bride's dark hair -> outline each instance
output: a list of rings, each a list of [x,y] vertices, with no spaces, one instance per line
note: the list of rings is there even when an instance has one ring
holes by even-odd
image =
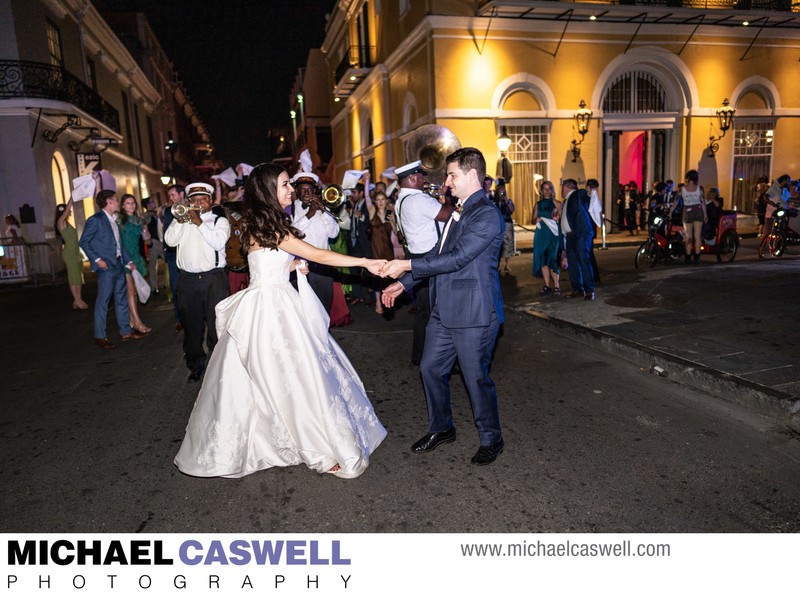
[[[243,217],[242,244],[247,250],[252,242],[256,243],[262,247],[277,249],[278,245],[290,234],[301,239],[305,236],[292,227],[291,217],[283,210],[277,198],[277,184],[279,176],[286,169],[274,164],[263,163],[255,167],[251,172],[245,184]]]

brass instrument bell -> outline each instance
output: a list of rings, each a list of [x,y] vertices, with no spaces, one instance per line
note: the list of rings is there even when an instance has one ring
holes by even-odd
[[[329,209],[334,209],[341,205],[345,200],[345,193],[342,187],[336,184],[330,184],[322,190],[321,198],[325,206]]]
[[[446,127],[434,124],[428,124],[419,127],[411,133],[407,140],[405,156],[407,162],[420,160],[425,170],[427,179],[433,184],[440,185],[444,183],[446,168],[445,158],[452,153],[461,148],[460,142],[453,132]]]
[[[200,211],[203,209],[201,207],[193,206],[188,206],[183,203],[175,203],[170,209],[172,214],[179,223],[184,223],[189,221],[189,211],[193,210]]]

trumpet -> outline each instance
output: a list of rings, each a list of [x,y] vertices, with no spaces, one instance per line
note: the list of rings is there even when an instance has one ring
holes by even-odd
[[[328,209],[332,209],[341,205],[345,199],[345,193],[341,186],[334,184],[329,184],[322,192],[321,198],[323,202]]]
[[[203,209],[200,207],[192,206],[188,206],[183,203],[175,203],[170,209],[172,214],[179,223],[185,223],[189,221],[189,211],[193,210],[200,211]]]
[[[440,195],[440,190],[443,186],[439,184],[429,184],[429,186],[423,190],[423,192],[434,198],[439,199]]]

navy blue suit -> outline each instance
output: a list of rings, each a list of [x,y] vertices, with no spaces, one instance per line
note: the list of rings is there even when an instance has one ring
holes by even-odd
[[[92,270],[98,274],[98,293],[94,311],[94,338],[107,339],[106,330],[108,305],[113,294],[117,322],[121,336],[131,334],[129,309],[127,299],[127,285],[124,266],[129,260],[128,256],[123,245],[120,245],[121,258],[117,258],[117,245],[112,225],[105,212],[101,210],[87,219],[79,244],[89,259]],[[99,257],[108,265],[106,270],[99,268],[96,261]]]
[[[429,433],[441,432],[453,427],[450,399],[449,375],[457,358],[468,391],[482,446],[495,444],[502,438],[495,385],[488,372],[499,329],[504,320],[503,305],[497,265],[504,235],[504,223],[501,214],[481,189],[468,198],[458,221],[452,220],[446,234],[428,255],[411,260],[413,272],[399,280],[407,290],[425,278],[430,277],[431,316],[426,329],[425,347],[420,366],[428,406]]]
[[[566,248],[569,265],[568,271],[573,291],[581,291],[585,293],[590,293],[594,291],[594,275],[591,263],[591,250],[594,233],[593,224],[589,210],[590,196],[584,189],[571,191],[567,198],[567,203],[564,214],[571,231],[566,235]]]

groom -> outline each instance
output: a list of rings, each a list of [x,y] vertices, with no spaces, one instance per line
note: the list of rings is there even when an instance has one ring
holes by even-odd
[[[451,412],[449,376],[457,358],[470,397],[475,423],[479,431],[480,447],[471,460],[472,464],[485,465],[493,463],[504,447],[500,426],[495,385],[488,372],[498,332],[504,318],[497,264],[504,235],[504,222],[498,210],[487,197],[482,186],[486,170],[485,158],[476,148],[461,148],[447,157],[446,185],[459,202],[446,225],[439,242],[426,256],[409,260],[393,260],[384,267],[384,274],[396,278],[410,271],[383,292],[384,305],[391,307],[398,295],[430,276],[431,316],[426,330],[425,347],[420,367],[428,405],[429,432],[411,446],[414,452],[423,453],[456,439]]]

